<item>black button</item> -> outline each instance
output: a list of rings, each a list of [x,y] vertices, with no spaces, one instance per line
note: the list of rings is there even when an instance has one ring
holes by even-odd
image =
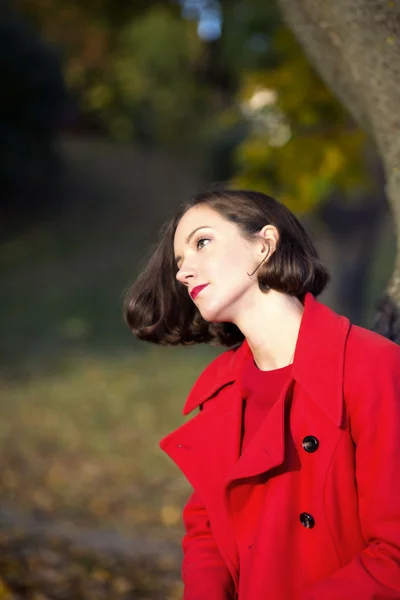
[[[304,438],[302,442],[302,446],[305,451],[310,453],[314,452],[318,449],[319,445],[319,443],[318,439],[314,436],[309,435]]]
[[[315,525],[315,521],[313,517],[309,514],[304,512],[300,514],[300,521],[303,526],[310,529],[314,527]]]

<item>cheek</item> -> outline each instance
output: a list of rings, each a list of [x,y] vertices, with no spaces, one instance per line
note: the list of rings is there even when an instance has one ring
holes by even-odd
[[[230,280],[237,282],[247,278],[246,272],[249,270],[249,262],[243,252],[237,250],[233,250],[226,258],[224,266],[224,273],[228,276]]]

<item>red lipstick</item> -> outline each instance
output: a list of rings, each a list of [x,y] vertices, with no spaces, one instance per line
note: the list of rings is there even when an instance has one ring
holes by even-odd
[[[204,289],[209,284],[205,284],[194,287],[191,291],[190,294],[193,300],[195,299],[202,289]]]

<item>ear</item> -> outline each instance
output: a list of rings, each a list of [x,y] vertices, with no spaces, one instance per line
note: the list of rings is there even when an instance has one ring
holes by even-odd
[[[261,245],[260,250],[262,255],[265,255],[265,253],[268,253],[268,258],[272,255],[276,249],[279,239],[279,234],[277,228],[273,225],[266,225],[257,234],[260,239]]]

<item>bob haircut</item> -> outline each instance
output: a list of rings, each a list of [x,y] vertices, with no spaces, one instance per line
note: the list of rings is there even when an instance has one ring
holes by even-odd
[[[174,235],[180,219],[192,206],[207,205],[227,220],[236,224],[244,238],[251,241],[264,226],[270,224],[275,226],[279,234],[279,240],[275,251],[266,263],[261,264],[257,274],[260,290],[266,292],[271,289],[294,296],[302,300],[308,291],[317,296],[322,292],[329,280],[329,274],[320,262],[316,249],[302,226],[293,214],[282,204],[261,192],[224,189],[198,193],[187,203],[180,205],[174,217],[162,228],[159,243],[143,270],[126,293],[124,301],[124,316],[128,325],[139,339],[162,345],[208,343],[230,347],[242,342],[244,337],[236,325],[229,323],[214,323],[204,320],[196,306],[189,297],[186,288],[175,279],[178,270],[174,256]]]

